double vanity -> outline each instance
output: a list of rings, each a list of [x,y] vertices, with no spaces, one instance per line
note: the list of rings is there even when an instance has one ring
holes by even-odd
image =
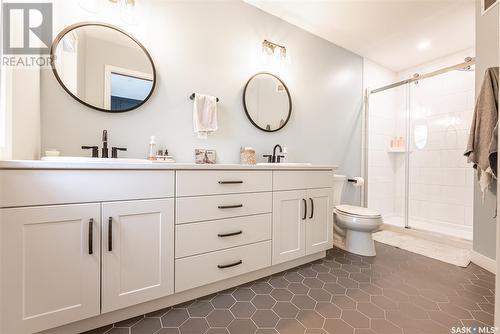
[[[333,177],[336,167],[294,164],[236,165],[207,165],[152,163],[123,160],[112,162],[101,160],[90,162],[82,161],[0,161],[0,199],[1,305],[1,333],[15,334],[40,332],[53,333],[77,333],[203,296],[288,269],[324,257],[326,250],[332,247],[333,221]]]

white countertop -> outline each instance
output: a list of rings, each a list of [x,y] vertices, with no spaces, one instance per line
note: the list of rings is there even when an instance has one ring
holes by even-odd
[[[0,162],[0,169],[60,169],[93,170],[101,170],[105,169],[114,170],[336,170],[338,167],[334,165],[306,165],[280,164],[252,165],[230,164],[210,164],[178,163],[148,162],[141,163],[96,161],[94,162],[81,162],[29,160],[5,160]]]

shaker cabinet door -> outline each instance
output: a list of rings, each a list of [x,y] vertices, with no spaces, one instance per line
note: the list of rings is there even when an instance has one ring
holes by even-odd
[[[308,210],[306,228],[306,255],[312,254],[329,249],[333,247],[333,221],[332,200],[333,194],[331,188],[326,188],[322,189],[316,189],[308,190],[307,195]]]
[[[160,199],[158,200],[141,200],[137,201],[102,203],[102,210],[103,229],[102,234],[102,313],[108,312],[173,294],[174,290],[174,199]]]
[[[273,246],[272,263],[273,265],[289,261],[301,257],[305,256],[305,246],[306,210],[306,204],[305,200],[308,192],[302,191],[291,191],[275,192],[273,195]]]
[[[1,297],[2,327],[0,332],[12,334],[37,332],[94,316],[100,314],[100,204],[80,204],[21,208],[0,210],[1,269],[3,273],[1,284]]]

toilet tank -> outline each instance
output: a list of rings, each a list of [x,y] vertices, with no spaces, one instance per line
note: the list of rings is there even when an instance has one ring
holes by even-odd
[[[335,174],[334,177],[334,186],[333,201],[333,205],[336,206],[341,204],[341,200],[342,194],[347,177],[345,175],[341,175]]]

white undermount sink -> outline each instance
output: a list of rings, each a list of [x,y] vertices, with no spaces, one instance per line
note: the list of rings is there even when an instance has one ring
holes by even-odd
[[[304,166],[304,167],[308,166],[312,166],[312,164],[310,163],[257,163],[258,166],[279,166],[288,167],[286,166],[293,167],[300,167]]]
[[[145,159],[120,158],[101,158],[81,157],[59,156],[49,156],[45,157],[42,157],[41,160],[46,161],[58,162],[79,163],[143,163],[141,164],[148,163],[152,163],[152,161]]]

